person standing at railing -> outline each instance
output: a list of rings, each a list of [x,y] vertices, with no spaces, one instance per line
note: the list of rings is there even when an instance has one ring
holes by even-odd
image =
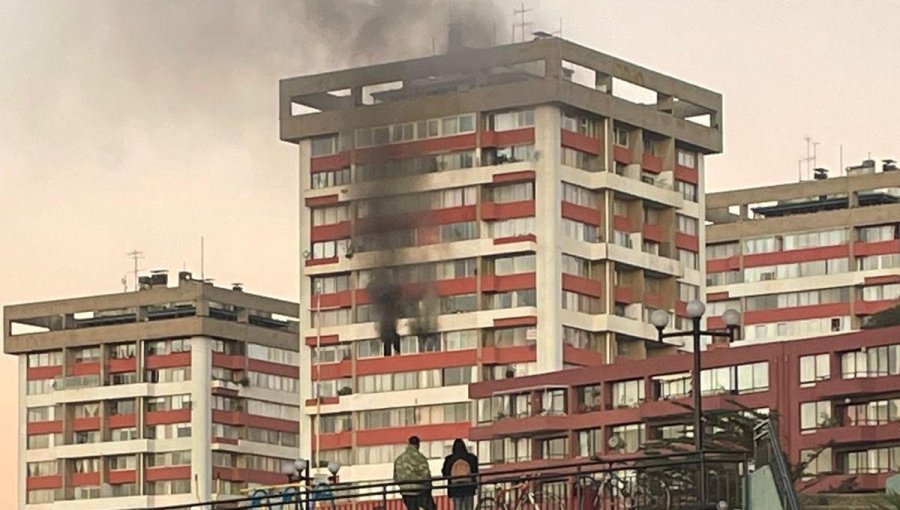
[[[399,488],[407,510],[418,510],[422,508],[426,510],[436,510],[431,494],[432,486],[430,479],[431,475],[427,459],[419,450],[421,440],[416,436],[410,436],[406,450],[398,456],[394,463],[394,480]]]
[[[451,455],[446,457],[442,468],[442,475],[448,479],[448,496],[453,502],[454,510],[474,510],[474,497],[477,488],[476,477],[478,470],[478,458],[467,450],[465,443],[462,439],[456,439],[453,444]]]

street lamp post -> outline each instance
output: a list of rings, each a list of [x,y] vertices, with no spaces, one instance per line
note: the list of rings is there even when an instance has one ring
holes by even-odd
[[[728,338],[729,342],[734,342],[735,333],[739,327],[741,316],[737,310],[729,309],[724,312],[722,317],[727,327],[726,331],[701,330],[701,319],[706,310],[705,304],[698,300],[692,300],[687,305],[687,315],[692,319],[692,330],[688,332],[663,332],[670,320],[669,313],[664,310],[657,309],[650,315],[651,322],[657,329],[660,343],[667,338],[691,336],[693,340],[692,390],[694,403],[693,418],[694,423],[693,429],[695,449],[699,456],[698,497],[701,508],[706,509],[705,456],[703,440],[701,381],[701,336]]]

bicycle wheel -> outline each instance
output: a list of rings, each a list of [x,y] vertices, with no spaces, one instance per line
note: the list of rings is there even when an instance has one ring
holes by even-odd
[[[505,506],[504,506],[498,501],[491,497],[481,497],[476,506],[476,510],[505,510]]]
[[[566,503],[565,499],[552,494],[545,494],[537,493],[534,495],[535,499],[535,510],[568,510],[569,508]]]

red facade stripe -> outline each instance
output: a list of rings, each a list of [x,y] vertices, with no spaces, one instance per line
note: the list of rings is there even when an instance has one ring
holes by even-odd
[[[110,373],[121,373],[132,372],[136,370],[137,363],[136,362],[136,358],[125,358],[123,359],[110,359],[108,362],[108,369]]]
[[[833,258],[847,258],[849,255],[849,245],[845,244],[825,247],[818,247],[775,252],[743,255],[743,263],[745,268],[754,267],[811,261],[822,260]]]
[[[150,467],[146,468],[145,475],[145,479],[148,481],[160,481],[169,480],[190,479],[191,473],[191,466],[178,466]]]
[[[352,431],[343,431],[345,432],[333,433],[322,433],[319,437],[319,445],[322,450],[329,450],[341,448],[348,448],[352,446]]]
[[[874,285],[885,284],[900,283],[900,273],[895,275],[886,275],[880,276],[866,277],[864,280],[865,285]]]
[[[28,367],[26,375],[27,380],[32,380],[53,379],[63,374],[63,366]]]
[[[310,266],[314,266],[332,264],[337,263],[339,260],[337,256],[334,257],[317,259],[307,259],[305,262],[305,266],[309,267]]]
[[[448,423],[402,427],[398,427],[357,431],[356,441],[358,446],[366,446],[390,444],[403,444],[412,435],[418,435],[422,441],[430,441],[460,438],[468,436],[470,424],[466,422],[460,423]]]
[[[63,485],[63,480],[62,475],[50,475],[46,476],[30,476],[26,478],[26,484],[27,490],[50,489],[61,488]]]
[[[109,428],[113,429],[118,428],[127,428],[136,426],[136,414],[122,414],[120,415],[112,415],[107,418],[107,423]]]
[[[631,164],[631,152],[629,148],[617,145],[613,145],[613,152],[614,160],[620,163],[627,164]]]
[[[260,416],[250,414],[246,414],[244,421],[247,427],[252,427],[285,432],[298,433],[299,429],[299,422],[282,419]]]
[[[706,266],[708,274],[709,273],[723,272],[731,270],[740,270],[740,256],[732,256],[732,257],[721,259],[707,259]]]
[[[352,228],[351,222],[348,220],[333,224],[316,226],[311,227],[311,232],[310,236],[312,242],[317,242],[342,239],[351,236]]]
[[[492,182],[497,183],[508,183],[515,182],[532,181],[535,179],[536,175],[535,171],[531,170],[526,171],[494,173],[492,177]]]
[[[499,319],[494,319],[493,322],[494,327],[512,327],[533,325],[537,324],[537,316],[522,316],[520,317],[515,317]]]
[[[57,433],[63,433],[63,420],[52,420],[54,421],[31,422],[27,423],[26,429],[28,435],[33,435]]]
[[[471,149],[476,148],[476,137],[475,133],[444,137],[386,145],[356,150],[356,162],[360,163],[407,158],[435,153]]]
[[[585,295],[599,298],[602,297],[603,284],[599,281],[574,275],[563,273],[562,276],[562,289],[568,291],[574,292]]]
[[[651,154],[643,154],[642,159],[642,169],[649,172],[653,173],[658,174],[662,171],[662,158]]]
[[[886,240],[888,241],[868,242],[856,242],[854,245],[854,252],[856,256],[882,255],[900,253],[900,240]]]
[[[145,417],[145,423],[150,425],[181,423],[189,423],[191,420],[191,409],[177,409],[179,410],[157,411],[147,411]]]
[[[675,243],[678,248],[688,250],[697,253],[700,251],[700,246],[699,237],[679,232],[676,232],[675,239]]]
[[[175,353],[162,355],[148,355],[146,358],[146,368],[153,369],[179,367],[187,367],[191,366],[191,352],[179,352]]]
[[[132,483],[136,482],[137,476],[136,470],[112,470],[108,472],[107,480],[109,484],[117,484]]]
[[[744,313],[744,324],[747,325],[785,321],[789,321],[806,319],[845,316],[850,314],[850,303],[832,303],[815,305],[763,310],[748,311]]]
[[[332,195],[327,195],[315,197],[309,197],[305,199],[305,205],[310,208],[324,206],[334,205],[339,203],[339,198],[337,194],[330,194]]]
[[[247,368],[252,371],[261,372],[269,374],[295,378],[299,378],[299,367],[285,364],[256,359],[247,359]]]
[[[84,418],[73,418],[71,423],[73,431],[85,431],[100,430],[100,417],[86,417]]]
[[[707,293],[706,298],[708,302],[712,302],[728,300],[730,296],[728,291],[722,291],[724,292]]]
[[[604,365],[604,356],[600,353],[585,349],[577,348],[568,344],[564,344],[563,349],[563,357],[564,363],[581,366],[594,367],[600,367]]]
[[[320,340],[317,341],[317,337],[313,336],[309,336],[305,338],[305,342],[307,346],[313,347],[317,345],[334,345],[340,343],[339,335],[323,335]]]
[[[315,309],[320,306],[324,309],[327,308],[332,308],[349,307],[352,303],[352,290],[345,290],[334,293],[326,294],[313,294],[311,298],[311,302],[314,310]]]
[[[76,376],[87,375],[100,374],[100,362],[92,362],[90,363],[73,363],[70,369],[71,375]]]
[[[495,245],[510,244],[514,243],[527,241],[536,242],[536,234],[525,234],[523,235],[506,237],[502,238],[495,238],[492,243]]]
[[[345,360],[337,363],[330,363],[314,364],[313,367],[311,376],[312,380],[328,380],[352,377],[352,364],[350,360]]]
[[[231,355],[219,352],[212,352],[212,366],[221,368],[234,369],[244,369],[247,365],[247,357],[242,355]]]
[[[72,473],[71,478],[71,484],[74,486],[91,486],[100,484],[100,472],[91,472],[89,473]]]
[[[244,424],[244,413],[241,411],[229,411],[216,409],[212,409],[212,420],[214,423],[218,423],[239,426]]]
[[[619,231],[626,232],[631,232],[633,228],[631,218],[623,216],[615,215],[613,217],[613,225],[614,229]]]
[[[333,170],[338,170],[344,168],[349,167],[351,163],[350,152],[346,151],[340,153],[331,155],[314,157],[310,159],[310,169],[311,173]]]
[[[634,302],[633,290],[631,287],[621,286],[614,286],[614,297],[615,301],[621,303],[630,304]]]
[[[486,365],[496,365],[516,363],[524,363],[531,362],[536,360],[536,348],[533,344],[523,346],[497,347],[484,347],[482,354],[482,363]]]
[[[664,232],[662,226],[658,225],[650,224],[643,224],[641,232],[643,237],[650,240],[655,241],[660,243],[664,241]]]
[[[356,376],[392,373],[444,368],[470,366],[476,364],[476,349],[468,349],[467,350],[447,351],[386,357],[357,360],[356,371]]]
[[[530,273],[523,273],[507,275],[482,275],[482,290],[486,292],[503,292],[515,290],[531,289],[535,288],[536,282],[536,274],[532,272]]]
[[[878,301],[857,301],[854,305],[854,311],[856,315],[869,315],[877,313],[897,305],[899,301],[895,300],[882,300]]]
[[[482,219],[487,220],[496,220],[529,217],[534,216],[535,212],[535,200],[520,201],[505,203],[500,203],[486,202],[482,204]]]
[[[481,133],[481,143],[482,147],[495,147],[534,143],[534,127],[523,128],[503,131],[485,131]]]

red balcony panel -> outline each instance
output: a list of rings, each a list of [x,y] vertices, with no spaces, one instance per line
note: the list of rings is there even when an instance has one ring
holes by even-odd
[[[534,216],[535,212],[535,200],[520,201],[503,203],[486,202],[482,204],[482,220],[495,220],[528,217]]]
[[[328,450],[342,448],[348,448],[352,446],[352,431],[343,431],[345,432],[333,433],[324,433],[319,436],[320,445],[319,445],[322,450]]]
[[[28,435],[46,434],[55,433],[63,433],[63,420],[51,420],[53,421],[31,422],[27,423],[26,427]]]
[[[283,484],[287,481],[286,477],[284,474],[272,472],[244,469],[242,471],[243,480],[252,484],[259,484],[269,486]]]
[[[589,153],[597,156],[602,153],[602,144],[601,140],[577,132],[561,129],[561,146]]]
[[[706,316],[707,324],[707,329],[722,329],[727,328],[723,318],[720,316]],[[685,316],[687,315],[685,312]]]
[[[405,355],[357,360],[356,371],[357,376],[375,374],[391,373],[465,366],[470,366],[476,364],[476,350],[471,348],[466,350],[450,351]]]
[[[254,415],[252,414],[245,414],[245,424],[249,427],[261,428],[286,432],[298,433],[299,428],[299,423],[295,421]]]
[[[495,173],[492,177],[492,182],[497,183],[509,183],[516,182],[533,181],[536,176],[535,170],[527,170],[525,171],[511,172]]]
[[[536,273],[523,273],[507,275],[482,275],[482,291],[487,292],[501,292],[524,289],[531,289],[535,288]]]
[[[322,265],[333,264],[338,263],[339,259],[336,255],[335,257],[316,259],[307,259],[304,264],[308,267],[311,266],[317,266]]]
[[[137,478],[136,470],[117,470],[113,471],[109,471],[107,477],[108,483],[113,484],[117,484],[132,483],[136,482]]]
[[[442,242],[441,237],[441,231],[439,226],[421,226],[416,229],[416,236],[417,246],[424,246],[436,244],[440,244]]]
[[[675,239],[675,243],[677,248],[688,250],[697,253],[700,251],[699,237],[692,235],[679,232],[676,232]]]
[[[564,201],[561,204],[561,213],[562,217],[597,226],[602,225],[602,215],[600,210],[575,204]]]
[[[244,413],[238,410],[230,411],[216,409],[212,409],[212,420],[214,423],[218,423],[239,426],[244,424]]]
[[[730,296],[729,291],[722,291],[724,292],[707,293],[706,298],[707,302],[712,302],[728,300]]]
[[[72,473],[71,478],[71,485],[76,486],[91,486],[100,484],[100,472],[91,472],[89,473]]]
[[[308,336],[304,339],[307,346],[313,347],[317,345],[335,345],[340,343],[340,339],[339,335],[323,335],[318,341],[316,336]]]
[[[244,474],[242,469],[233,467],[213,466],[213,480],[219,479],[229,481],[244,481]],[[285,478],[284,478],[278,483],[283,483]]]
[[[418,435],[422,441],[431,441],[467,437],[471,425],[465,421],[460,423],[448,423],[379,429],[361,430],[357,431],[357,446],[366,446],[392,444],[403,444],[412,435]]]
[[[350,166],[351,160],[349,151],[339,153],[325,156],[319,156],[310,158],[310,169],[311,173],[332,170],[337,170]]]
[[[900,274],[893,275],[888,275],[869,277],[864,278],[864,285],[876,285],[885,284],[900,283]]]
[[[146,368],[150,369],[154,369],[176,367],[187,367],[191,366],[191,352],[181,352],[162,355],[146,355]]]
[[[186,423],[191,421],[191,409],[177,409],[179,410],[157,411],[147,411],[145,417],[145,424],[150,425],[181,423]]]
[[[613,226],[615,230],[626,232],[631,232],[633,227],[631,218],[623,216],[613,215]]]
[[[467,277],[443,280],[433,282],[432,287],[433,291],[439,296],[446,296],[471,293],[475,292],[477,288],[477,276]]]
[[[231,355],[219,352],[212,352],[212,366],[216,367],[232,369],[244,369],[247,365],[247,360],[246,356],[240,355]]]
[[[311,376],[313,380],[326,380],[343,378],[352,376],[352,365],[350,359],[336,363],[332,363],[314,364],[312,370]]]
[[[318,399],[313,398],[305,400],[305,406],[313,406],[317,405],[317,404],[320,399],[322,405],[333,405],[338,404],[340,400],[340,396],[335,396],[331,397],[322,397]]]
[[[472,221],[477,219],[476,205],[466,205],[464,206],[446,208],[423,211],[417,214],[415,220],[411,223],[419,226],[444,225],[454,223]]]
[[[662,158],[654,155],[645,153],[642,157],[642,169],[649,172],[659,174],[662,170]]]
[[[861,395],[894,392],[900,385],[900,375],[879,377],[846,379],[836,377],[823,381],[819,381],[812,387],[801,388],[798,400],[803,401],[822,400],[836,397],[843,398]]]
[[[90,363],[72,363],[70,370],[70,375],[76,376],[85,375],[91,375],[100,373],[100,362],[92,362]]]
[[[52,379],[63,375],[63,366],[45,366],[43,367],[31,367],[27,369],[27,380],[31,380]]]
[[[596,297],[602,297],[603,283],[599,281],[581,277],[574,275],[563,273],[562,276],[562,289],[585,295]]]
[[[215,444],[219,444],[238,445],[240,440],[232,438],[217,437],[213,437],[211,442]]]
[[[290,365],[255,359],[247,359],[247,365],[248,370],[287,377],[299,378],[299,367]]]
[[[740,256],[732,256],[732,257],[721,259],[708,259],[706,263],[707,272],[709,273],[722,272],[732,270],[740,270]]]
[[[493,324],[494,327],[512,327],[533,325],[537,325],[537,316],[522,316],[520,317],[514,317],[499,319],[494,319]]]
[[[617,145],[613,145],[613,156],[615,161],[621,163],[626,164],[630,164],[632,158],[630,148]]]
[[[536,415],[518,418],[504,418],[494,421],[489,426],[473,427],[469,432],[469,439],[473,441],[485,440],[509,436],[530,436],[567,431],[571,428],[571,420],[569,416],[563,415]]]
[[[345,290],[327,294],[313,294],[311,297],[311,301],[313,310],[320,305],[323,308],[332,308],[349,307],[352,303],[352,290]]]
[[[855,256],[881,255],[888,254],[900,253],[900,240],[886,240],[888,241],[866,242],[856,242],[854,245],[854,252]]]
[[[865,491],[871,492],[876,491],[883,491],[887,483],[887,479],[896,474],[892,472],[890,473],[864,474],[836,474],[820,475],[812,482],[808,488],[804,488],[803,492],[807,494],[813,494],[827,492],[845,492],[848,485],[852,486],[854,492]],[[806,487],[807,483],[802,486]]]
[[[536,242],[536,234],[525,234],[523,235],[500,238],[495,238],[492,243],[495,245],[509,244],[528,241],[532,242]]]
[[[646,223],[642,225],[641,233],[643,237],[649,240],[655,241],[660,243],[664,241],[664,233],[662,225],[646,224]]]
[[[537,242],[537,236],[533,234],[523,234],[519,236],[501,237],[494,239],[494,244],[505,244],[520,243],[526,241]]]
[[[152,467],[146,468],[145,475],[145,479],[148,481],[161,481],[166,480],[189,479],[191,476],[191,465],[185,466],[174,466]]]
[[[50,475],[46,476],[30,476],[26,478],[26,484],[27,490],[50,489],[61,488],[63,485],[63,479],[62,475]]]
[[[110,415],[107,419],[107,423],[109,428],[113,429],[118,428],[127,428],[136,426],[136,414],[121,414],[119,415]]]
[[[836,317],[850,314],[850,303],[832,303],[807,306],[762,310],[748,311],[744,313],[744,323],[745,325],[816,318]]]
[[[800,262],[821,260],[833,258],[845,258],[849,256],[849,244],[824,247],[818,247],[784,251],[776,252],[744,255],[743,259],[744,267],[755,267]]]
[[[631,287],[621,286],[614,286],[614,298],[616,302],[630,304],[634,302],[633,290]]]
[[[663,295],[656,293],[651,293],[645,292],[643,295],[642,302],[654,308],[665,308],[664,304]]]
[[[869,315],[874,314],[897,305],[897,300],[881,300],[879,301],[856,301],[854,304],[854,313],[857,315]]]
[[[503,131],[485,131],[481,133],[481,147],[493,147],[522,144],[534,143],[534,127],[523,128]]]
[[[603,355],[597,352],[579,348],[577,348],[568,344],[564,344],[563,349],[563,357],[565,363],[582,366],[599,367],[605,364]]]
[[[679,300],[676,300],[675,305],[675,314],[681,317],[687,317],[687,302]]]
[[[108,360],[108,371],[111,373],[116,373],[135,372],[137,364],[136,358],[132,357],[133,358],[113,359]]]
[[[476,148],[476,137],[475,133],[459,135],[386,145],[356,150],[356,163],[366,163],[377,161],[408,158],[433,153]]]
[[[674,175],[675,179],[686,182],[695,184],[699,184],[699,172],[697,169],[676,164],[674,170]]]
[[[343,239],[344,238],[350,237],[352,232],[351,223],[348,219],[337,223],[325,225],[313,226],[312,225],[310,237],[312,242]]]
[[[332,195],[327,195],[315,197],[310,197],[305,199],[305,205],[308,207],[318,207],[323,206],[334,205],[339,202],[339,198],[338,194],[330,194]]]
[[[82,431],[99,430],[101,425],[100,420],[100,416],[96,417],[73,418],[72,423],[72,429],[75,431]]]
[[[482,354],[482,362],[486,365],[508,364],[512,363],[529,362],[536,360],[536,348],[533,344],[523,346],[499,347],[484,347]]]

